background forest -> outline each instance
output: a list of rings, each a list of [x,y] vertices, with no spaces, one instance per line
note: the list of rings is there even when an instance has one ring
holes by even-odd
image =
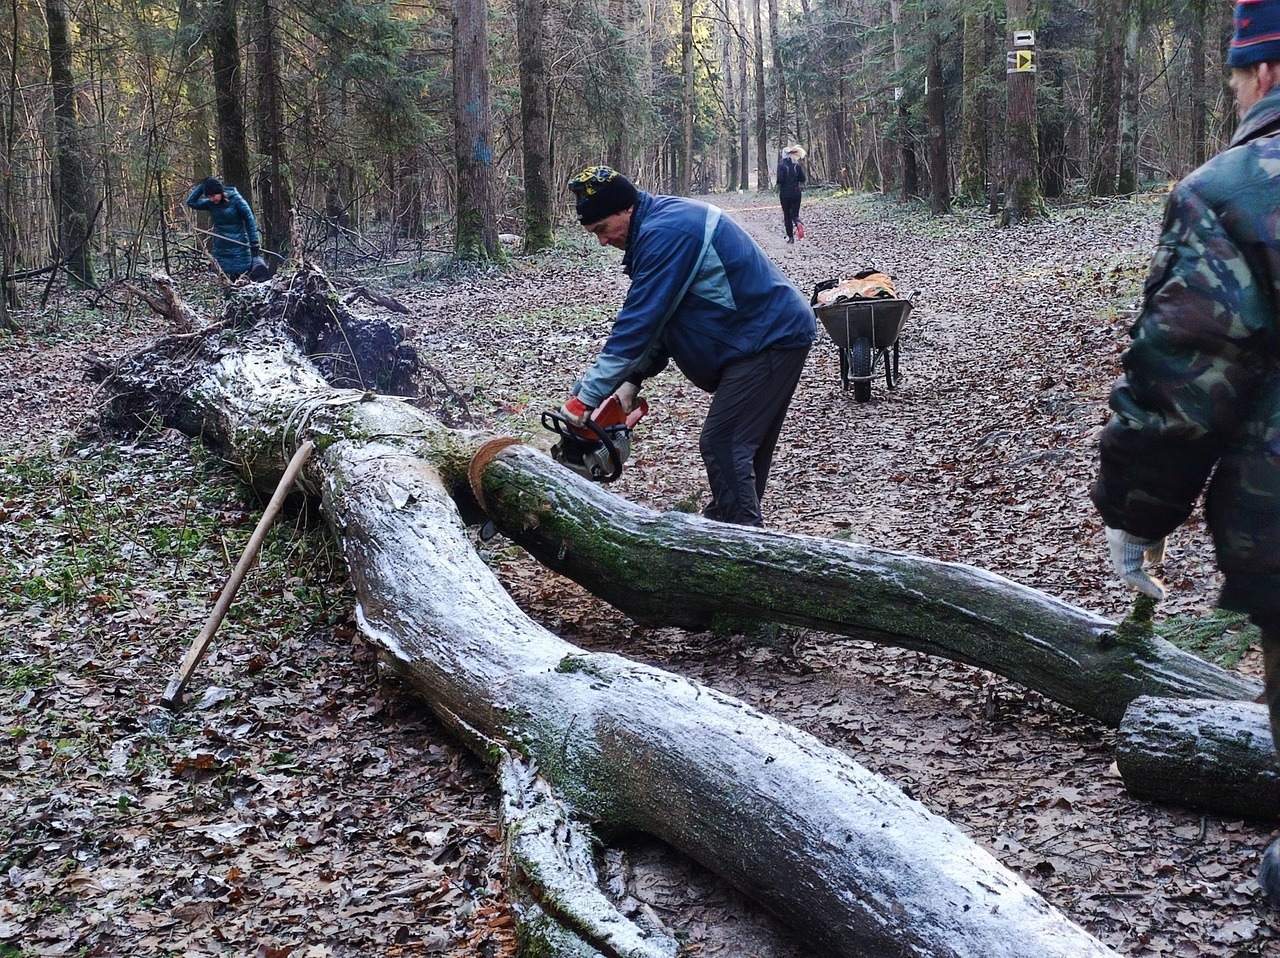
[[[581,164],[607,161],[648,189],[682,194],[769,187],[779,148],[792,140],[806,146],[811,180],[925,199],[939,212],[956,202],[985,204],[1008,219],[1035,215],[1043,198],[1070,192],[1125,193],[1180,177],[1225,143],[1234,121],[1221,60],[1231,27],[1231,5],[1198,0],[1008,0],[1007,8],[982,0],[460,0],[448,3],[357,0],[9,0],[0,41],[0,325],[12,325],[18,279],[60,263],[71,282],[89,287],[197,255],[196,219],[181,204],[190,185],[213,172],[241,190],[257,212],[267,248],[286,254],[296,242],[331,268],[375,267],[384,275],[413,272],[441,257],[502,258],[501,233],[520,234],[527,252],[551,245],[555,223],[569,212],[560,184]]]

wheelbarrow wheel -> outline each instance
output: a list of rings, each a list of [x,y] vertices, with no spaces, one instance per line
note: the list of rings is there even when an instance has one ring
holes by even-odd
[[[891,388],[895,387],[901,383],[902,377],[899,367],[899,343],[895,341],[892,348],[892,378],[890,384]]]
[[[871,397],[872,350],[870,341],[865,337],[859,337],[855,341],[850,351],[850,356],[849,360],[853,382],[854,399],[858,402],[867,402]]]

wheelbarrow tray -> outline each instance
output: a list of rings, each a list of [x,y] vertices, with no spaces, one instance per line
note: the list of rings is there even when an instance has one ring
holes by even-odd
[[[860,338],[868,338],[873,349],[887,349],[895,344],[912,310],[912,301],[904,299],[873,298],[844,300],[837,303],[815,306],[814,311],[836,346],[848,350]]]

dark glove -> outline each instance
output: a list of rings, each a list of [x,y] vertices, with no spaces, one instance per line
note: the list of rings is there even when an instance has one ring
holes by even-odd
[[[271,273],[270,269],[264,259],[260,256],[254,256],[249,274],[250,281],[261,282],[270,278]]]
[[[251,258],[257,259],[261,258],[261,250],[259,246],[255,245],[250,245]]]

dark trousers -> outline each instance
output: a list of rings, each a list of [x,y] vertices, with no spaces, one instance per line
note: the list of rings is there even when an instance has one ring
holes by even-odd
[[[788,239],[793,239],[794,225],[799,220],[799,216],[802,194],[797,192],[793,195],[780,195],[780,199],[782,208],[785,232]]]
[[[764,526],[760,507],[780,431],[810,348],[772,349],[728,364],[714,395],[699,443],[714,501],[703,514],[722,521],[755,526]]]

